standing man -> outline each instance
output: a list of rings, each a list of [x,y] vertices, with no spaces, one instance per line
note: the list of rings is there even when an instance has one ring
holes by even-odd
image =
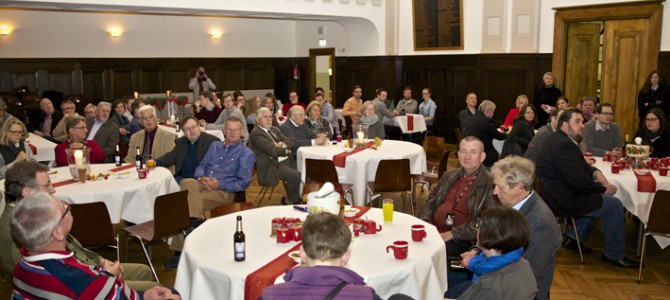
[[[280,126],[280,130],[283,135],[292,140],[294,145],[291,149],[294,165],[298,150],[301,146],[324,145],[328,142],[328,138],[325,133],[315,134],[305,124],[305,110],[299,106],[293,106],[289,112],[289,120]],[[293,166],[292,167],[297,168],[297,166]]]
[[[343,106],[342,113],[343,117],[351,117],[351,124],[346,124],[346,128],[350,129],[352,124],[360,123],[360,119],[362,112],[362,104],[363,102],[361,98],[362,96],[362,89],[359,85],[355,85],[352,93],[352,97],[346,100]]]
[[[535,91],[534,100],[534,105],[536,109],[537,117],[537,122],[536,126],[542,126],[546,124],[549,117],[547,111],[551,107],[556,106],[556,103],[559,97],[562,96],[562,92],[558,88],[554,86],[554,76],[552,72],[546,72],[543,76],[543,87]]]
[[[174,178],[179,184],[183,178],[194,178],[196,169],[205,156],[211,144],[219,140],[218,138],[205,132],[201,132],[201,128],[198,125],[195,117],[187,117],[182,120],[181,127],[185,135],[176,140],[175,146],[171,151],[156,159],[156,165],[166,167],[175,166]]]
[[[622,149],[623,144],[621,136],[621,131],[617,124],[612,122],[614,114],[614,108],[610,103],[605,103],[598,106],[596,112],[596,120],[587,122],[584,127],[584,138],[587,150],[597,156],[603,156],[606,152],[610,151],[614,152],[620,156],[622,155]]]
[[[87,125],[88,135],[87,140],[93,140],[98,144],[105,155],[104,163],[110,163],[114,162],[114,154],[120,138],[119,131],[119,126],[114,122],[109,119],[111,108],[110,103],[102,101],[98,104],[96,110],[96,115],[95,119],[89,119],[86,121]],[[134,154],[134,152],[129,150],[128,152]]]
[[[556,218],[542,199],[533,189],[535,165],[532,161],[516,156],[509,156],[495,163],[491,170],[494,186],[493,194],[497,196],[502,205],[514,208],[524,216],[530,227],[530,237],[528,245],[525,249],[523,256],[529,263],[535,276],[538,290],[536,299],[540,300],[549,299],[549,291],[553,278],[556,254],[560,248],[562,241],[562,235],[556,224]]]
[[[180,183],[180,190],[188,190],[188,198],[189,214],[191,218],[191,227],[195,228],[204,222],[204,213],[222,204],[233,202],[236,192],[242,192],[247,189],[252,179],[254,164],[256,160],[254,153],[241,142],[242,128],[242,121],[235,117],[227,118],[224,128],[225,142],[219,141],[212,143],[205,156],[196,168],[193,178],[185,178]],[[170,247],[175,250],[175,255],[165,263],[165,268],[172,269],[178,267],[181,251],[183,247],[183,237],[175,237]]]
[[[139,123],[145,128],[131,135],[128,153],[124,161],[127,163],[131,163],[135,162],[136,148],[139,147],[142,158],[145,159],[150,155],[155,158],[161,157],[175,148],[174,135],[165,130],[159,130],[157,123],[157,118],[154,107],[150,105],[146,105],[138,109]],[[174,167],[169,167],[170,171],[174,172]]]
[[[397,111],[401,112],[403,111],[408,114],[416,114],[418,111],[418,104],[417,100],[413,99],[412,96],[412,92],[411,88],[408,86],[404,88],[403,93],[403,99],[399,100],[397,105],[396,108]]]
[[[385,128],[390,125],[385,125],[384,118],[392,119],[399,114],[397,110],[390,111],[386,105],[388,93],[384,88],[378,88],[377,91],[377,97],[371,101],[375,106],[376,113],[378,117],[380,123],[384,124],[381,128],[380,137],[384,138],[386,135]]]
[[[64,115],[59,111],[55,110],[51,100],[48,98],[42,98],[40,102],[41,117],[36,119],[31,122],[29,126],[30,130],[35,134],[45,138],[52,141],[52,142],[59,143],[54,137],[53,131]]]
[[[259,183],[264,186],[276,186],[279,180],[285,180],[287,193],[291,203],[301,203],[300,194],[301,174],[295,167],[291,167],[292,164],[290,158],[292,152],[291,150],[294,146],[294,141],[283,135],[277,127],[272,126],[272,112],[264,106],[257,111],[256,126],[251,132],[249,140],[249,146],[254,152],[257,162],[257,174]],[[287,199],[282,199],[282,204],[288,204]]]
[[[578,145],[583,137],[583,116],[580,110],[576,108],[572,108],[565,111],[558,119],[558,130],[547,141],[541,151],[537,161],[537,175],[541,186],[544,199],[556,216],[575,218],[580,239],[583,246],[590,233],[595,218],[601,218],[604,244],[604,252],[601,258],[602,262],[624,267],[638,267],[639,263],[628,258],[625,254],[625,244],[623,207],[620,200],[612,196],[616,193],[617,188],[609,182],[599,170],[591,166],[586,162]],[[562,247],[577,250],[577,245],[574,236],[569,235]],[[582,247],[585,253],[592,252],[590,248]]]
[[[194,103],[198,98],[199,100],[199,96],[202,92],[211,91],[216,91],[216,86],[208,76],[205,71],[204,67],[199,66],[195,73],[195,75],[190,81],[188,85],[189,89],[193,91],[193,96],[189,103]]]
[[[460,127],[461,132],[464,132],[466,127],[475,115],[477,111],[477,100],[478,102],[477,96],[473,91],[466,96],[466,108],[458,114],[459,121]]]

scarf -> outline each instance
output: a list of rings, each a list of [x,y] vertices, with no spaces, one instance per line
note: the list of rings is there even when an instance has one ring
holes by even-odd
[[[470,259],[469,263],[468,268],[475,273],[472,280],[473,283],[477,281],[479,277],[490,272],[497,270],[515,262],[519,260],[524,252],[524,248],[522,246],[521,248],[514,250],[502,255],[498,256],[494,256],[487,258],[484,252]]]
[[[366,125],[371,125],[377,123],[378,119],[378,117],[376,114],[372,116],[374,117],[370,117],[363,115],[360,119],[361,124]]]
[[[0,146],[0,153],[2,156],[5,162],[5,164],[9,164],[13,162],[21,151],[25,152],[25,148],[24,141],[22,140],[18,142],[18,147],[13,143],[9,143],[5,145]]]

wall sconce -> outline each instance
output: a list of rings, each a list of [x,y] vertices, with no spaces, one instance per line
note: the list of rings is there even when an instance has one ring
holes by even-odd
[[[119,29],[110,29],[107,31],[109,35],[113,38],[117,38],[121,36],[123,34],[123,30]]]
[[[0,35],[5,36],[11,34],[13,32],[13,28],[9,26],[0,26]]]
[[[215,40],[221,38],[223,34],[221,31],[210,31],[209,34],[211,38],[211,39]]]

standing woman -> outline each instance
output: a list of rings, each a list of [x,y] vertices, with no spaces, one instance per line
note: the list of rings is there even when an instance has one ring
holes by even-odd
[[[6,170],[11,167],[17,162],[25,160],[32,160],[32,151],[30,150],[25,142],[25,136],[27,136],[27,131],[25,126],[18,118],[8,118],[3,124],[0,130],[0,179],[4,179]]]
[[[90,149],[90,157],[91,163],[103,163],[106,157],[104,153],[95,141],[86,139],[88,132],[85,118],[78,116],[73,116],[67,119],[66,130],[68,134],[68,140],[56,146],[55,153],[57,166],[68,166],[68,162],[67,158],[66,149],[81,149],[86,148]]]
[[[431,92],[430,88],[425,87],[422,91],[422,95],[423,101],[419,106],[419,113],[424,116],[425,123],[428,131],[435,133],[433,126],[435,114],[437,107],[435,102],[431,98]]]
[[[659,108],[653,108],[648,111],[643,120],[644,124],[640,128],[636,134],[636,137],[642,137],[642,145],[651,145],[652,147],[650,157],[657,157],[662,158],[670,155],[670,130],[667,129],[666,117],[663,111]]]
[[[504,147],[515,144],[519,146],[518,151],[511,151],[515,153],[507,153],[504,148],[502,157],[507,156],[504,154],[512,154],[520,156],[524,155],[530,143],[534,136],[534,126],[536,122],[536,115],[535,108],[529,104],[525,104],[521,109],[514,121],[512,129],[507,139],[508,140]]]
[[[670,112],[670,91],[668,87],[658,71],[654,70],[649,75],[638,95],[638,112],[640,120],[640,125],[644,124],[644,119],[648,111],[654,108],[658,108],[662,110],[667,117]]]
[[[113,102],[113,110],[110,117],[110,120],[115,123],[119,126],[119,133],[121,137],[124,144],[128,145],[130,137],[130,122],[124,115],[126,110],[124,100],[119,99]]]
[[[367,138],[372,139],[378,137],[383,139],[385,138],[383,135],[384,126],[381,120],[376,113],[376,109],[375,104],[371,101],[365,101],[362,106],[362,115],[360,121],[361,124],[368,126],[367,133]]]
[[[317,101],[312,101],[307,107],[307,121],[306,123],[309,129],[316,135],[321,133],[326,134],[327,138],[331,140],[333,136],[333,130],[329,122],[321,115],[322,111],[321,104]]]

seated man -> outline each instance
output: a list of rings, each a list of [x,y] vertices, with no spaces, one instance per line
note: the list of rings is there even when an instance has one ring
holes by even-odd
[[[60,121],[64,115],[59,111],[55,110],[52,101],[48,98],[42,98],[40,102],[41,116],[40,118],[36,118],[28,124],[28,129],[32,131],[35,134],[45,138],[55,143],[59,143],[55,138],[53,132],[57,125]]]
[[[586,145],[587,151],[596,156],[601,156],[609,151],[613,152],[620,156],[622,155],[622,149],[623,144],[621,136],[621,131],[617,124],[612,122],[614,114],[614,108],[610,103],[605,103],[598,106],[596,110],[596,120],[587,122],[584,127],[584,140]]]
[[[197,167],[205,156],[211,144],[219,140],[218,138],[205,132],[201,132],[201,128],[198,126],[197,121],[194,117],[185,117],[181,123],[181,127],[185,135],[176,140],[174,149],[162,156],[156,159],[157,166],[162,166],[166,167],[175,166],[175,179],[179,184],[183,178],[194,178],[194,173]]]
[[[303,265],[289,270],[284,277],[285,283],[269,286],[263,290],[262,299],[268,300],[277,299],[325,299],[328,294],[339,286],[344,286],[337,294],[337,299],[381,299],[370,286],[366,286],[362,277],[346,267],[351,254],[349,249],[352,239],[352,233],[342,218],[329,213],[322,213],[308,216],[302,227],[302,244],[300,248],[300,254]]]
[[[564,111],[560,109],[555,109],[551,111],[549,121],[546,125],[541,127],[536,133],[530,143],[524,155],[524,157],[530,160],[535,163],[539,154],[539,153],[547,139],[557,130],[557,121],[559,117]]]
[[[68,205],[45,192],[36,192],[17,204],[11,218],[11,233],[23,247],[21,251],[22,257],[13,272],[14,299],[46,298],[51,299],[98,299],[108,298],[114,295],[120,299],[179,299],[180,297],[168,288],[156,286],[141,293],[132,289],[121,279],[124,274],[124,269],[119,262],[103,261],[100,267],[93,267],[85,264],[66,248],[68,235],[74,222]]]
[[[11,238],[10,229],[10,218],[16,206],[25,197],[37,192],[55,193],[48,174],[49,170],[47,166],[31,161],[20,161],[7,171],[5,183],[5,192],[6,204],[0,222],[0,257],[6,270],[12,272],[20,257],[19,248]],[[153,276],[149,267],[143,264],[123,263],[124,277],[125,282],[132,287],[139,290],[145,290],[158,284],[153,280]],[[94,252],[82,247],[78,240],[74,236],[68,235],[66,248],[73,252],[75,257],[84,263],[92,267],[101,267],[106,260]]]
[[[189,212],[191,219],[191,227],[195,228],[203,222],[205,212],[222,204],[233,202],[236,192],[245,191],[252,180],[254,164],[256,160],[254,153],[241,142],[242,128],[242,122],[236,117],[231,117],[226,120],[224,130],[225,142],[219,141],[212,143],[204,157],[197,167],[194,173],[194,178],[186,178],[181,181],[180,186],[181,190],[188,190],[188,198]],[[177,267],[183,245],[183,237],[174,237],[171,248],[175,250],[175,255],[164,264],[166,268],[172,269]]]
[[[504,206],[512,207],[518,211],[524,216],[530,227],[530,237],[528,245],[525,249],[523,256],[529,263],[537,282],[538,291],[535,299],[549,299],[549,291],[553,279],[555,256],[562,244],[562,235],[556,224],[556,218],[539,195],[533,189],[535,164],[531,161],[517,156],[512,156],[502,159],[494,164],[491,171],[495,187],[493,192]]]
[[[87,120],[86,124],[89,133],[87,139],[95,141],[98,144],[105,155],[105,163],[114,163],[114,155],[116,147],[119,143],[120,136],[119,133],[119,126],[108,117],[110,117],[111,107],[110,103],[102,101],[97,105],[95,118]]]
[[[175,142],[174,135],[165,130],[161,130],[158,128],[156,112],[153,106],[148,105],[139,108],[139,120],[144,129],[133,134],[130,139],[127,157],[123,160],[127,163],[135,163],[136,149],[139,146],[140,154],[145,160],[150,154],[155,158],[160,157],[171,151],[175,146]],[[173,172],[175,172],[173,166],[168,168]]]
[[[291,155],[294,142],[289,138],[283,135],[277,127],[272,126],[272,113],[268,108],[262,107],[257,110],[256,126],[251,132],[249,140],[249,146],[254,152],[257,162],[257,175],[259,183],[264,186],[276,186],[279,180],[285,180],[287,193],[291,203],[301,203],[300,195],[301,173],[294,168],[296,167],[291,168],[291,160],[287,158]],[[287,204],[287,200],[282,198],[282,204]]]
[[[624,267],[638,267],[638,263],[625,256],[624,216],[622,202],[613,196],[616,192],[617,188],[609,182],[599,170],[589,165],[584,158],[578,146],[583,137],[584,124],[582,112],[576,108],[567,109],[559,118],[557,124],[559,130],[550,136],[537,159],[537,175],[541,186],[544,199],[554,214],[561,217],[575,218],[579,235],[582,245],[588,239],[595,217],[601,217],[604,243],[604,252],[601,258],[602,262]],[[577,250],[576,241],[571,230],[564,244],[566,248]],[[590,248],[582,247],[585,253],[592,252]]]
[[[289,110],[288,116],[289,120],[280,126],[281,133],[293,140],[294,145],[291,149],[293,158],[292,167],[297,168],[295,161],[298,150],[301,146],[324,145],[329,141],[327,135],[324,133],[316,135],[309,128],[305,123],[305,111],[303,107],[296,105]]]
[[[61,109],[63,116],[54,129],[52,133],[53,133],[54,139],[60,142],[64,142],[68,137],[67,131],[66,131],[65,127],[67,120],[70,116],[78,116],[76,109],[75,103],[69,99],[65,99],[61,104]]]

